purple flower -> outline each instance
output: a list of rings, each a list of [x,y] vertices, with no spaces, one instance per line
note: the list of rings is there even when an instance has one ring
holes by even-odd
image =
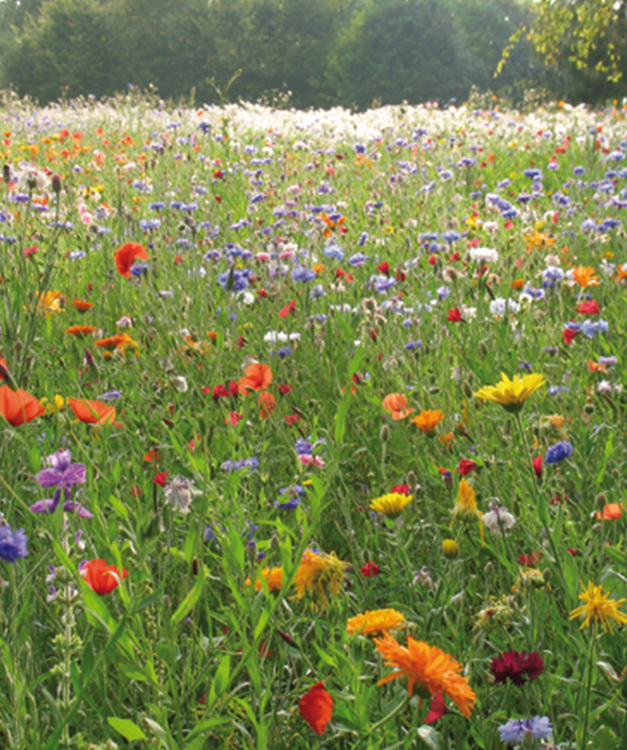
[[[9,525],[0,526],[0,558],[6,562],[14,564],[18,558],[23,558],[28,554],[27,543],[27,538],[25,534],[24,529],[20,529],[12,533]]]
[[[548,447],[544,460],[546,464],[556,464],[560,463],[571,455],[574,449],[572,443],[569,441],[562,441]]]
[[[78,503],[70,502],[71,487],[76,484],[84,484],[86,480],[86,468],[84,464],[71,464],[71,449],[58,451],[47,457],[48,468],[39,472],[36,477],[37,481],[41,487],[57,486],[53,499],[40,500],[29,508],[36,513],[54,513],[60,501],[62,491],[65,498],[64,511],[69,512],[77,512],[81,517],[88,518],[94,517]]]
[[[552,731],[551,723],[548,717],[541,717],[537,716],[530,719],[512,719],[505,724],[498,727],[501,737],[502,742],[510,744],[522,742],[523,738],[529,733],[536,739],[545,739],[549,737]]]

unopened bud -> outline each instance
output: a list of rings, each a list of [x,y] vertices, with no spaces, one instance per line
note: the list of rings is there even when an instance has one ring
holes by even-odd
[[[3,180],[6,185],[8,185],[10,181],[11,175],[11,169],[10,165],[6,164],[4,164],[3,169]]]
[[[484,570],[486,575],[490,575],[493,573],[494,569],[494,563],[490,560],[485,566]]]
[[[51,187],[53,192],[58,195],[61,191],[62,184],[60,175],[54,173],[51,179]]]
[[[604,493],[600,493],[596,496],[595,500],[595,504],[598,509],[602,511],[607,503],[607,499]]]
[[[192,561],[191,568],[192,575],[196,576],[198,575],[198,571],[199,565],[198,560],[195,556]]]
[[[473,394],[473,390],[469,382],[465,380],[464,381],[462,386],[463,390],[463,391],[467,398],[471,398]]]
[[[414,471],[409,471],[406,478],[407,483],[411,490],[413,496],[415,497],[416,493],[420,488],[418,484],[417,476]]]
[[[627,666],[625,666],[622,671],[620,677],[620,679],[621,681],[627,679]]]
[[[547,568],[541,572],[544,579],[546,582],[550,581],[553,575],[552,571],[548,568]]]
[[[391,432],[389,426],[387,425],[383,425],[380,431],[380,437],[381,441],[385,443],[388,442],[391,436]]]
[[[459,549],[458,545],[455,540],[449,539],[445,539],[442,544],[442,553],[445,558],[450,559],[455,559],[459,554]]]
[[[584,412],[589,415],[595,412],[595,407],[593,403],[586,403],[584,406]]]
[[[14,346],[14,350],[16,353],[20,353],[22,351],[23,347],[23,345],[21,341],[19,340],[15,342]]]

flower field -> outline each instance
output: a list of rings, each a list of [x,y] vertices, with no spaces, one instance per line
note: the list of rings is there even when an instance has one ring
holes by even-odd
[[[2,105],[0,241],[0,651],[0,748],[14,750],[161,748],[168,750],[323,748],[348,750],[545,748],[619,750],[627,745],[627,551],[625,544],[627,241],[622,215],[627,205],[627,130],[624,107],[596,112],[561,104],[524,114],[495,107],[389,107],[356,115],[344,110],[298,112],[245,105],[177,110],[133,92],[108,104],[82,100],[40,110],[10,99]]]

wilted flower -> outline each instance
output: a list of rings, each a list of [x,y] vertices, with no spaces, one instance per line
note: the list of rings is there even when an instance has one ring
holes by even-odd
[[[490,511],[483,515],[483,522],[488,530],[496,536],[501,536],[503,532],[512,528],[516,521],[513,515],[505,508],[500,508],[495,501],[490,504]]]
[[[318,553],[308,549],[304,553],[293,582],[296,588],[296,599],[302,599],[307,594],[311,594],[320,606],[325,606],[328,600],[329,595],[336,595],[340,589],[348,563],[338,559],[335,553],[328,554],[320,552]]]
[[[190,507],[192,500],[191,489],[194,483],[194,481],[178,475],[168,481],[165,487],[165,494],[166,502],[170,503],[174,510],[178,510],[185,515],[190,512]]]

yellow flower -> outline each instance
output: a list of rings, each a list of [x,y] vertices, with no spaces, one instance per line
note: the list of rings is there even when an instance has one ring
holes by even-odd
[[[493,401],[501,405],[507,412],[514,413],[520,411],[526,399],[546,383],[544,375],[538,374],[527,374],[522,377],[515,375],[512,381],[505,373],[501,373],[502,380],[494,386],[485,386],[473,395],[477,398]]]
[[[585,619],[580,628],[582,629],[594,622],[596,632],[600,621],[605,632],[609,631],[613,635],[613,631],[610,619],[619,624],[627,624],[627,615],[619,610],[620,605],[626,602],[625,598],[618,600],[610,599],[610,591],[604,594],[602,585],[596,586],[590,581],[588,587],[578,598],[585,603],[570,613],[570,621],[584,614]]]
[[[442,543],[442,553],[446,559],[453,559],[457,557],[459,553],[459,547],[456,541],[452,539],[445,539]]]
[[[454,513],[453,520],[459,515],[462,519],[473,520],[476,518],[482,518],[482,514],[478,510],[476,499],[476,494],[472,485],[463,476],[459,484]]]
[[[60,292],[51,290],[43,294],[38,294],[38,303],[37,308],[38,312],[43,312],[48,317],[54,314],[64,311],[66,300],[66,296]]]
[[[373,500],[370,505],[370,509],[381,513],[389,518],[395,518],[399,516],[403,510],[412,500],[413,496],[400,493],[390,493]]]
[[[303,599],[307,593],[312,595],[321,606],[325,606],[329,595],[335,595],[339,592],[344,576],[344,572],[349,563],[339,560],[335,554],[316,553],[311,550],[306,550],[302,558],[294,580],[296,590],[295,599]]]
[[[258,575],[255,581],[255,590],[258,591],[262,590],[263,586],[261,579],[263,577],[267,583],[269,591],[272,591],[280,589],[282,585],[282,581],[283,571],[282,567],[274,567],[270,568],[263,568]],[[249,577],[246,581],[246,585],[251,585],[251,578]]]
[[[52,398],[54,400],[50,401],[45,397],[39,400],[42,407],[44,407],[49,414],[53,414],[61,410],[65,405],[65,401],[61,395],[57,394]]]
[[[348,620],[346,628],[349,635],[361,634],[365,636],[379,634],[404,627],[406,623],[405,617],[399,611],[392,609],[383,609],[381,610],[367,611]]]
[[[381,685],[400,677],[407,677],[407,687],[410,698],[416,691],[421,705],[423,698],[434,697],[441,694],[448,695],[467,719],[471,715],[476,699],[476,695],[468,683],[466,678],[459,674],[463,668],[455,659],[440,649],[425,642],[416,640],[408,635],[406,648],[402,646],[386,632],[383,638],[375,639],[377,650],[385,659],[386,666],[395,667],[396,671],[380,680],[377,684]]]

